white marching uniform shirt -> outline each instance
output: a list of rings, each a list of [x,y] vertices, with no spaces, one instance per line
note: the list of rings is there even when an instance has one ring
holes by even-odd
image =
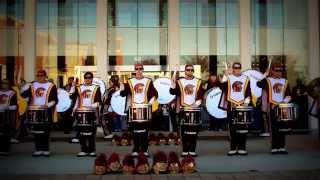
[[[274,104],[278,104],[284,101],[285,97],[285,93],[288,83],[288,81],[284,78],[276,78],[268,77],[267,80],[269,87],[269,102]]]
[[[80,85],[79,90],[80,96],[79,94],[80,100],[80,107],[91,107],[92,104],[94,104],[94,99],[95,95],[97,92],[99,86],[97,86],[93,84],[89,85]]]
[[[181,95],[181,105],[184,106],[190,106],[196,102],[197,93],[201,85],[201,80],[196,78],[190,79],[182,78],[177,81],[179,83]]]
[[[42,83],[37,82],[33,82],[31,86],[32,98],[33,96],[31,104],[33,105],[40,106],[48,105],[49,95],[52,88],[53,86],[54,88],[54,84],[50,82]]]
[[[245,98],[246,89],[248,85],[249,79],[247,76],[242,74],[242,75],[239,76],[231,75],[228,76],[228,90],[227,99],[228,101],[238,105],[240,105],[245,102],[244,101],[246,97]]]
[[[15,91],[11,90],[3,91],[0,90],[0,109],[5,109],[9,107],[10,105],[11,98],[15,95]]]
[[[149,78],[145,78],[145,77],[141,79],[139,79],[133,78],[128,81],[128,83],[132,91],[131,92],[133,93],[132,96],[133,103],[140,104],[144,104],[148,103],[147,95],[147,91],[149,87],[151,81]]]

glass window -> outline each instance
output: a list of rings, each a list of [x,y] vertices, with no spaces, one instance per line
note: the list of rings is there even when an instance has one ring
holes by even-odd
[[[96,2],[91,0],[79,0],[79,26],[82,27],[96,27]]]
[[[197,24],[197,1],[195,0],[181,0],[180,3],[180,26],[183,27],[195,27]]]

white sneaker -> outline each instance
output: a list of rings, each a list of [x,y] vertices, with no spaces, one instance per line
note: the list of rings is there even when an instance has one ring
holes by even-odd
[[[96,156],[96,153],[95,152],[91,152],[90,154],[89,152],[89,156],[94,157]]]
[[[182,151],[181,156],[183,156],[183,157],[188,155],[188,152],[183,152]]]
[[[278,153],[278,149],[271,149],[270,153],[273,154],[274,154]]]
[[[270,133],[261,133],[260,136],[263,137],[269,137],[270,135]]]
[[[236,155],[237,151],[235,150],[231,150],[226,154],[229,156],[231,156]]]
[[[51,151],[43,151],[42,155],[49,157],[51,153],[49,152]]]
[[[247,155],[248,154],[246,150],[239,150],[237,151],[239,155]]]
[[[136,152],[132,152],[132,154],[130,154],[134,157],[137,157],[138,155],[138,153]]]
[[[71,141],[71,143],[79,143],[79,139],[75,138],[74,137]]]
[[[279,154],[288,154],[287,150],[285,148],[282,148],[278,149]]]
[[[18,144],[19,142],[20,141],[14,138],[11,138],[10,141],[11,144]]]
[[[196,157],[197,155],[197,153],[195,152],[189,152],[189,155],[193,156],[191,157]]]
[[[144,152],[144,155],[147,157],[149,157],[149,153],[148,152]]]
[[[87,153],[84,152],[80,152],[76,155],[79,157],[87,156]]]
[[[32,153],[32,156],[41,156],[43,153],[43,151],[36,151]]]
[[[104,139],[112,139],[114,135],[112,134],[108,134],[110,135],[104,136]]]

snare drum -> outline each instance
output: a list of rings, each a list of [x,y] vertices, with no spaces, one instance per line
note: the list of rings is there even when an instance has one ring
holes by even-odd
[[[239,133],[248,133],[249,126],[252,122],[252,112],[253,108],[250,106],[237,106],[232,108],[232,115],[233,123],[236,127],[236,132]]]
[[[48,109],[46,107],[38,106],[30,106],[28,107],[27,120],[29,124],[29,128],[30,128],[32,133],[37,134],[45,133],[44,132],[44,131],[49,125],[48,113]]]
[[[279,103],[277,107],[276,105],[276,109],[275,109],[277,117],[277,121],[279,122],[279,131],[283,132],[287,132],[291,130],[289,126],[290,122],[295,119],[295,109],[294,104],[290,103],[281,103],[280,105]]]
[[[180,115],[181,125],[194,126],[202,125],[201,124],[201,110],[200,108],[182,107],[180,111]]]
[[[147,104],[132,104],[132,105],[129,109],[129,122],[147,122],[151,120],[152,116],[152,109],[151,105]]]
[[[78,108],[77,110],[76,108],[75,114],[76,126],[81,135],[92,135],[92,131],[95,126],[95,109],[89,108]]]
[[[11,130],[16,128],[16,111],[14,110],[7,110],[1,109],[0,112],[0,136],[4,134],[9,133]]]

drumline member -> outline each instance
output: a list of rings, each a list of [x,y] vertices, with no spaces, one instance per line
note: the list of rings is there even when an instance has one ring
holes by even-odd
[[[229,123],[230,139],[230,149],[227,155],[230,156],[238,154],[241,155],[247,155],[246,145],[247,133],[237,133],[237,127],[234,123],[233,110],[236,106],[246,106],[250,103],[251,97],[251,91],[249,83],[249,78],[241,73],[241,63],[235,61],[232,66],[232,73],[230,69],[226,71],[222,81],[221,88],[224,94],[223,97],[225,98],[220,102],[220,106],[227,110],[227,118]]]
[[[49,140],[50,136],[50,126],[52,122],[54,109],[58,101],[57,93],[57,89],[55,85],[47,80],[47,74],[45,70],[39,70],[37,73],[37,81],[23,87],[21,95],[26,98],[27,96],[30,100],[29,105],[33,106],[37,106],[47,108],[48,124],[42,127],[38,130],[44,133],[40,133],[34,132],[35,143],[35,147],[36,151],[31,155],[36,156],[50,156],[49,144],[50,144]]]
[[[122,97],[127,96],[131,96],[131,103],[138,104],[147,104],[152,105],[158,96],[156,89],[154,88],[152,80],[143,76],[143,72],[144,68],[142,63],[138,63],[134,65],[135,73],[135,77],[128,80],[128,83],[124,84],[124,86],[121,86],[121,90],[120,94]],[[143,152],[145,156],[149,156],[148,149],[148,134],[150,123],[148,122],[132,122],[131,125],[133,136],[133,141],[134,145],[132,153],[132,156],[138,156],[138,152]]]
[[[69,77],[68,80],[67,84],[63,87],[69,94],[69,98],[70,97],[72,101],[71,105],[68,110],[64,111],[62,115],[64,127],[64,133],[67,134],[69,134],[71,130],[72,132],[74,122],[75,120],[72,116],[73,109],[75,105],[76,101],[76,96],[72,95],[76,92],[75,90],[76,82],[74,78],[76,77]],[[70,142],[73,143],[79,143],[79,134],[80,133],[76,132],[76,137],[73,137]]]
[[[194,66],[188,63],[185,67],[185,77],[182,77],[175,82],[172,83],[172,87],[170,89],[170,93],[177,96],[177,98],[180,98],[180,108],[187,107],[193,108],[197,108],[201,105],[204,93],[204,90],[201,84],[201,80],[193,76],[194,70]],[[190,155],[193,156],[197,156],[196,149],[197,142],[197,138],[200,127],[197,125],[181,125],[180,131],[181,131],[182,142],[182,146],[183,150],[182,151],[181,156],[186,156]]]
[[[119,76],[117,75],[112,75],[109,81],[109,85],[108,94],[104,100],[103,99],[101,111],[103,114],[103,121],[102,126],[104,130],[105,139],[109,139],[113,138],[113,133],[112,135],[113,129],[113,124],[117,122],[113,122],[115,118],[119,118],[119,115],[114,112],[111,106],[111,100],[112,96],[116,91],[120,89]],[[109,132],[109,135],[107,135],[106,130],[106,128]]]
[[[15,129],[15,125],[16,117],[15,119],[17,107],[17,96],[15,92],[15,91],[10,89],[10,85],[8,80],[1,80],[0,85],[0,110],[3,111],[8,111],[6,112],[7,114],[9,110],[9,117],[1,113],[0,124],[1,124],[0,129],[0,155],[9,155],[10,151],[10,141],[13,129],[14,131]],[[8,119],[5,118],[10,118]]]
[[[270,73],[268,71],[264,74],[265,78],[262,80],[257,82],[258,86],[266,90],[267,90],[267,102],[269,105],[268,109],[270,114],[271,128],[271,149],[270,154],[286,154],[288,153],[285,147],[285,132],[279,132],[280,125],[278,121],[278,116],[276,112],[276,109],[279,103],[288,103],[291,101],[290,90],[287,79],[283,77],[282,73],[283,69],[280,64],[272,64],[271,75],[272,76],[268,77],[266,76]]]
[[[74,112],[79,108],[84,108],[96,110],[95,111],[96,116],[101,102],[101,96],[100,87],[92,83],[93,81],[93,73],[91,72],[86,72],[84,75],[84,83],[77,87],[76,93],[75,94],[77,97],[76,104],[74,108]],[[88,155],[94,157],[96,156],[96,152],[95,154],[96,149],[95,145],[96,133],[96,127],[94,124],[94,128],[88,129],[89,132],[84,132],[87,133],[91,133],[89,134],[83,134],[85,133],[80,131],[82,130],[77,130],[80,134],[80,141],[81,151],[76,155],[79,157],[87,156]],[[97,121],[97,117],[95,119],[91,119],[96,125]]]

